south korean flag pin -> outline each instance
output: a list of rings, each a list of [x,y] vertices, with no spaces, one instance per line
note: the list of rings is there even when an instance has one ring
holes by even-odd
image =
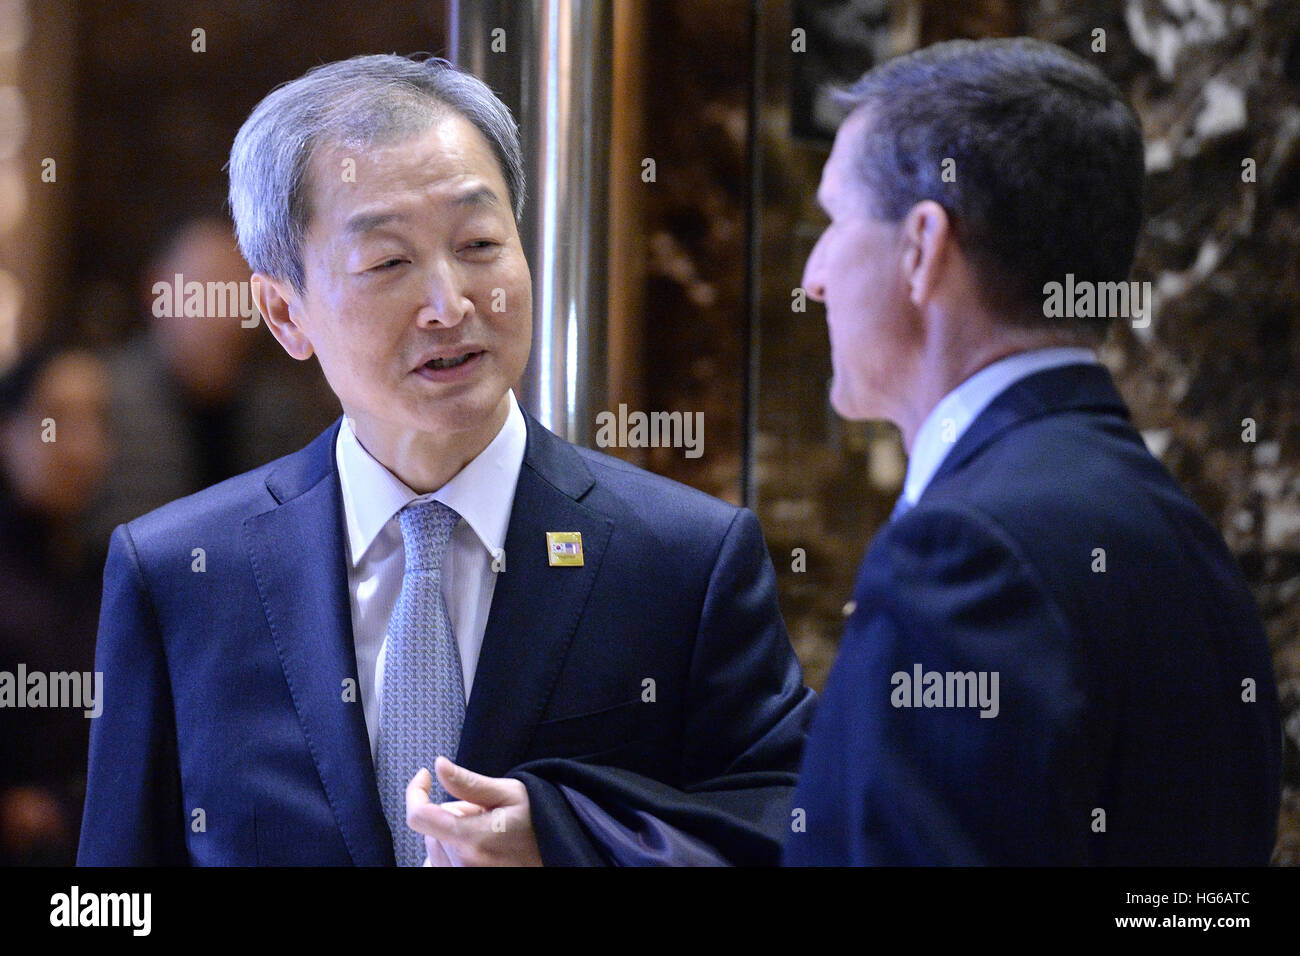
[[[584,566],[581,536],[581,532],[546,532],[549,565],[554,566]]]

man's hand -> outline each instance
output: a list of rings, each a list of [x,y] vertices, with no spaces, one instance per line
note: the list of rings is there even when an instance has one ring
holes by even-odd
[[[423,767],[407,786],[406,797],[408,827],[424,835],[428,857],[427,866],[541,866],[542,862],[533,831],[527,791],[522,782],[508,778],[491,778],[457,766],[450,759],[439,756],[434,768],[443,787],[457,802],[437,804],[431,802],[432,775]]]

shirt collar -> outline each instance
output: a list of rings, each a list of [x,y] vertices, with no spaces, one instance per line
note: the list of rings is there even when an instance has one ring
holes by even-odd
[[[945,458],[968,427],[990,402],[1014,383],[1039,371],[1072,364],[1096,364],[1099,358],[1091,348],[1055,347],[1018,353],[999,360],[978,371],[946,395],[926,417],[917,433],[910,456],[902,496],[911,505],[915,505]]]
[[[506,423],[489,445],[437,491],[423,495],[417,494],[379,462],[360,443],[346,415],[336,440],[336,460],[339,472],[351,564],[355,568],[383,528],[396,513],[415,499],[435,499],[454,509],[469,525],[489,553],[496,554],[504,547],[517,481],[526,449],[527,427],[512,390]]]

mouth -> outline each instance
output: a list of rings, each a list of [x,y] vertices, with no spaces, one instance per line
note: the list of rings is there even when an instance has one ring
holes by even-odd
[[[458,356],[446,358],[437,358],[425,363],[424,368],[435,369],[445,369],[458,367],[466,363],[481,353],[479,352],[468,352]]]
[[[484,350],[472,350],[453,355],[444,356],[432,359],[413,370],[423,378],[435,380],[443,380],[451,378],[475,365],[486,354]]]

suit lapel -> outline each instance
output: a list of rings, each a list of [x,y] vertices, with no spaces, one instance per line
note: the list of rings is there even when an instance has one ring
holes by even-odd
[[[380,804],[360,694],[353,703],[343,701],[344,679],[358,685],[348,592],[341,492],[333,459],[338,422],[306,448],[285,460],[266,481],[279,506],[244,522],[244,537],[267,619],[302,728],[338,825],[356,865],[392,865],[394,861],[390,834]]]
[[[480,773],[499,777],[520,761],[543,712],[588,599],[612,531],[612,521],[579,503],[595,481],[578,452],[525,413],[528,433],[524,462],[520,471],[505,544],[505,571],[498,577],[466,715],[457,761]],[[546,541],[547,531],[580,531],[585,563],[580,567],[550,567]]]

